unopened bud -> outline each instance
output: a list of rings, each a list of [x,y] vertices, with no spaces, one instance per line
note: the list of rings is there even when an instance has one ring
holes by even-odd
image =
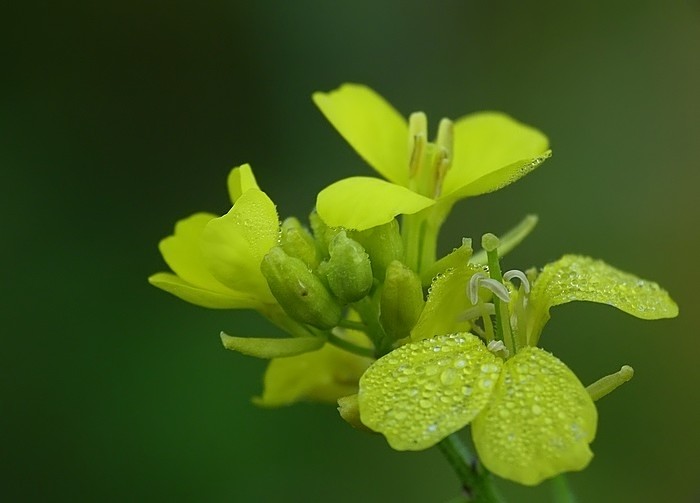
[[[387,266],[394,260],[403,260],[403,241],[400,232],[398,222],[394,219],[388,223],[362,231],[351,231],[350,236],[361,244],[365,249],[370,258],[374,277],[381,281],[385,278]]]
[[[420,279],[414,271],[398,261],[392,261],[386,271],[386,277],[380,299],[380,321],[387,335],[395,341],[409,336],[411,330],[415,325],[423,309],[425,303]]]
[[[332,240],[329,245],[330,259],[319,266],[319,273],[324,276],[330,289],[337,298],[344,304],[358,301],[367,295],[373,284],[373,276],[369,257],[362,246],[356,241],[348,237],[345,231],[340,231]]]
[[[310,232],[300,224],[297,218],[291,217],[285,219],[281,226],[281,245],[284,251],[291,257],[300,258],[310,269],[314,269],[319,265],[316,243]]]
[[[324,286],[320,279],[314,275],[305,263],[300,259],[288,256],[280,246],[272,248],[263,259],[261,266],[261,270],[275,298],[286,313],[295,320],[323,329],[329,329],[336,326],[341,318],[341,308]]]
[[[315,210],[309,215],[309,222],[317,245],[317,249],[321,258],[328,258],[328,249],[330,242],[338,232],[343,229],[328,227],[327,225],[321,218]]]

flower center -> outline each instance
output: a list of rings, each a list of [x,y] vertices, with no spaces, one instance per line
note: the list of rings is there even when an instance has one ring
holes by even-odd
[[[434,142],[427,142],[427,116],[422,112],[415,112],[409,116],[409,136],[408,140],[409,156],[409,187],[422,195],[436,199],[441,195],[444,178],[451,166],[453,155],[453,124],[451,120],[444,118],[439,122],[437,138]]]
[[[484,339],[491,350],[491,346],[505,358],[516,353],[519,348],[528,344],[522,336],[525,332],[527,311],[530,289],[530,280],[522,270],[511,270],[501,274],[497,250],[499,245],[498,239],[493,234],[486,234],[481,241],[487,254],[489,264],[488,275],[484,272],[477,272],[471,277],[465,293],[473,305],[459,317],[463,320],[472,321],[472,330]],[[490,302],[481,301],[480,295],[484,290],[491,294]],[[518,289],[513,283],[516,278],[520,284]]]

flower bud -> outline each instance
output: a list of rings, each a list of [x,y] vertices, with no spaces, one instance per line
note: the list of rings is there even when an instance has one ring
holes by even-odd
[[[374,277],[381,281],[384,279],[388,265],[395,260],[403,260],[403,241],[399,229],[399,225],[395,218],[388,223],[362,231],[352,231],[350,235],[364,247],[370,258]]]
[[[319,266],[319,273],[324,276],[330,289],[337,298],[344,304],[358,301],[367,295],[373,284],[373,278],[371,265],[369,257],[362,246],[356,241],[348,237],[345,231],[339,231],[329,244],[330,259]]]
[[[400,262],[395,260],[390,263],[386,271],[386,276],[380,300],[380,321],[387,335],[393,340],[398,340],[409,336],[411,330],[416,324],[425,304],[423,296],[421,281],[416,273]]]
[[[309,222],[317,244],[317,248],[320,257],[327,258],[328,256],[328,250],[330,242],[341,229],[328,227],[315,210],[309,215]]]
[[[307,229],[302,226],[298,219],[293,217],[289,217],[282,222],[281,229],[281,245],[286,254],[292,257],[300,259],[311,269],[315,269],[319,263],[317,252],[316,243],[313,237]]]
[[[319,278],[315,276],[304,262],[300,259],[288,256],[279,245],[271,249],[263,259],[261,266],[262,273],[266,279],[273,295],[285,312],[293,319],[323,329],[329,329],[337,325],[341,317],[341,308],[325,287]]]

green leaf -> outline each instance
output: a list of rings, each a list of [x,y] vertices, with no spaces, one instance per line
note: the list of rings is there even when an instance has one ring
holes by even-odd
[[[373,90],[363,85],[348,83],[329,93],[315,92],[312,97],[314,102],[329,121],[367,163],[387,179],[404,186],[408,184],[408,164],[409,160],[408,143],[408,126],[406,120],[387,102]]]
[[[535,485],[546,479],[567,471],[581,470],[587,466],[593,455],[588,445],[595,437],[597,422],[597,411],[587,391],[570,369],[550,353],[535,347],[526,347],[505,363],[499,381],[488,405],[472,423],[472,436],[479,456],[485,467],[498,476],[526,485]]]
[[[274,358],[294,356],[320,349],[325,343],[325,339],[321,337],[272,338],[261,338],[239,337],[230,336],[222,332],[220,335],[223,345],[227,349],[239,352],[245,355],[268,359]]]
[[[572,301],[587,301],[608,304],[636,317],[648,320],[675,317],[678,313],[678,308],[667,292],[656,283],[641,279],[636,276],[619,270],[599,260],[577,255],[566,255],[557,261],[546,266],[536,279],[531,293],[527,332],[530,345],[536,343],[542,328],[549,318],[549,308]]]
[[[365,372],[360,381],[359,402],[362,423],[385,436],[391,447],[397,450],[421,450],[431,447],[447,436],[468,424],[486,405],[498,379],[502,361],[487,350],[479,338],[471,334],[466,333],[439,336],[402,346],[377,361]]]
[[[375,178],[363,177],[351,177],[336,182],[325,188],[318,194],[317,203],[317,211],[324,222],[331,227],[343,227],[347,229],[363,230],[390,222],[396,216],[400,214],[412,214],[435,204],[432,199],[422,196],[404,187]]]

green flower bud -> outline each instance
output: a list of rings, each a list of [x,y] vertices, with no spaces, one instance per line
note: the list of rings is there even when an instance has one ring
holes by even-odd
[[[261,266],[261,271],[267,282],[273,295],[285,312],[293,319],[323,329],[329,329],[335,327],[341,318],[341,308],[325,287],[319,278],[315,276],[304,262],[300,259],[288,256],[279,245],[271,249],[263,259]]]
[[[354,240],[348,237],[344,230],[337,233],[329,244],[330,259],[319,266],[319,273],[324,276],[330,289],[337,298],[344,304],[357,301],[368,295],[373,283],[373,278],[371,265],[369,257],[362,246]]]
[[[293,217],[289,217],[282,222],[281,229],[281,245],[284,251],[291,257],[301,259],[309,268],[314,269],[318,266],[319,262],[316,243],[310,232],[302,226],[298,219]]]
[[[351,231],[350,236],[361,244],[365,249],[371,260],[374,277],[381,281],[384,279],[388,265],[395,260],[403,260],[403,241],[400,232],[398,222],[394,218],[391,222],[362,231]]]
[[[328,250],[330,243],[335,236],[342,229],[328,227],[315,210],[309,215],[310,225],[314,236],[316,240],[317,248],[320,257],[328,258],[329,254]]]
[[[416,324],[425,304],[420,277],[416,273],[399,261],[392,261],[386,271],[386,277],[380,299],[380,321],[387,335],[393,340],[398,340],[409,336],[411,330]]]

